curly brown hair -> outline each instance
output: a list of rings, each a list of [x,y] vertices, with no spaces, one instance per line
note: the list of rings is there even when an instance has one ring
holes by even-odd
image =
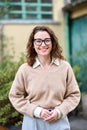
[[[30,66],[34,66],[32,65],[36,62],[35,61],[37,54],[34,48],[33,42],[34,40],[34,35],[39,31],[45,31],[50,35],[52,42],[52,43],[51,57],[57,58],[64,59],[63,55],[62,54],[62,49],[58,42],[58,38],[56,37],[54,33],[49,27],[43,26],[36,26],[31,33],[28,41],[26,49],[27,49],[27,62]]]

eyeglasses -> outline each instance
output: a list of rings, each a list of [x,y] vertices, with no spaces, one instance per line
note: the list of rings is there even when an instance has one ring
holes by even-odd
[[[43,40],[41,39],[34,39],[34,41],[35,45],[40,46],[41,46],[44,41],[45,46],[46,45],[52,44],[50,43],[52,42],[51,38],[47,38]]]

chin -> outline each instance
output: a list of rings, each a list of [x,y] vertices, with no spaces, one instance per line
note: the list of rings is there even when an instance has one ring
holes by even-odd
[[[48,55],[46,54],[39,54],[43,56]]]

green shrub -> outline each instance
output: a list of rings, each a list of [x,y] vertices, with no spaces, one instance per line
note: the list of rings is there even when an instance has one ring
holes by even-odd
[[[75,73],[76,77],[76,78],[80,87],[81,93],[87,93],[87,45],[85,45],[81,50],[77,52],[75,57],[72,58],[74,58],[73,62],[74,60],[73,67]]]
[[[9,124],[10,125],[20,125],[22,121],[22,115],[15,110],[12,106],[8,98],[8,94],[14,78],[18,68],[24,61],[25,58],[24,55],[22,55],[19,60],[20,61],[16,62],[12,60],[13,58],[8,56],[4,57],[3,63],[0,66],[0,124],[5,125]]]

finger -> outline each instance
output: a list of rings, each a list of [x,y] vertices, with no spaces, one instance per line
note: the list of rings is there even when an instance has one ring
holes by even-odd
[[[44,113],[43,118],[49,118],[50,115],[46,114],[45,115]]]
[[[50,116],[46,118],[45,117],[45,121],[50,121],[48,122],[56,121],[57,120],[57,116],[55,112],[52,112],[54,113]]]
[[[44,121],[51,122],[55,122],[57,120],[50,118],[52,119],[44,119]]]
[[[49,111],[45,110],[44,109],[41,113],[41,118],[45,118],[44,119],[49,117],[51,114]]]
[[[56,119],[52,116],[50,116],[46,118],[43,119],[46,121],[52,121]]]

